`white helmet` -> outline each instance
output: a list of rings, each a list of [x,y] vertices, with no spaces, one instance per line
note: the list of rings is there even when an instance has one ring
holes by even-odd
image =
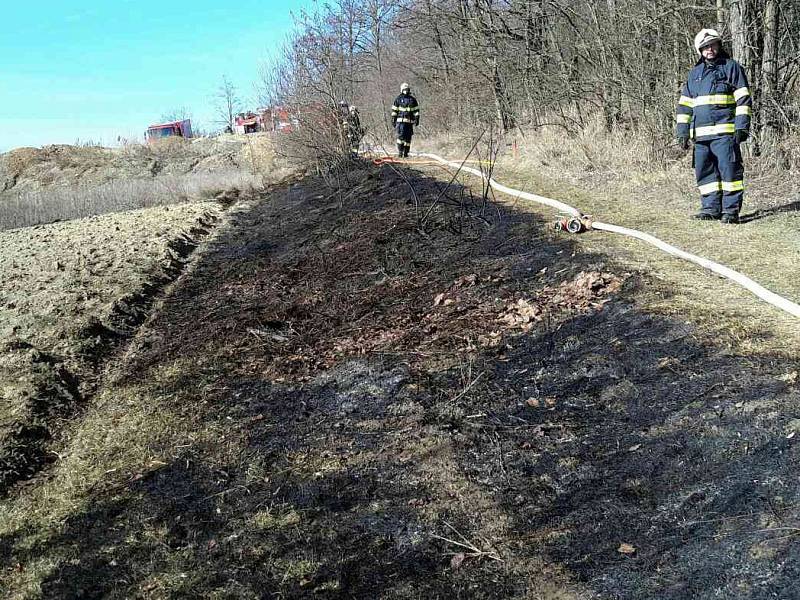
[[[715,29],[704,28],[694,37],[694,46],[699,55],[701,52],[702,48],[710,45],[715,42],[721,42],[721,36]]]
[[[407,90],[410,91],[410,86],[407,82],[403,82],[400,87],[400,92],[402,93]]]

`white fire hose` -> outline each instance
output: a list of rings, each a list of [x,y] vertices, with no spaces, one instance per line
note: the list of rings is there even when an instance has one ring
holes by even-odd
[[[488,177],[480,171],[457,162],[449,161],[437,155],[429,153],[414,153],[415,156],[429,158],[443,164],[477,176],[486,181],[491,188],[516,198],[520,198],[549,206],[563,213],[571,215],[573,224],[578,219],[586,228],[611,232],[639,239],[648,243],[671,255],[676,256],[710,270],[742,286],[758,297],[776,307],[800,319],[800,305],[785,298],[765,288],[745,275],[718,263],[682,250],[644,232],[611,224],[585,219],[578,209],[556,200],[507,187]]]

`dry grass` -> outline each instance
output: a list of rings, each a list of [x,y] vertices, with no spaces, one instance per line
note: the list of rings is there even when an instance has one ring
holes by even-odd
[[[71,440],[68,450],[56,464],[51,477],[56,488],[37,486],[21,501],[0,503],[0,537],[13,535],[26,527],[33,527],[38,531],[25,542],[32,546],[57,534],[67,520],[90,509],[92,493],[104,490],[113,495],[115,486],[103,485],[111,479],[124,484],[148,476],[175,460],[175,446],[194,447],[211,446],[225,434],[208,422],[195,430],[187,426],[186,416],[170,408],[185,402],[186,390],[169,382],[165,372],[165,380],[151,381],[146,392],[133,387],[101,395],[85,418],[63,433]],[[80,560],[80,548],[64,547],[24,566],[23,570],[8,569],[0,578],[0,586],[13,591],[8,598],[37,598],[41,593],[41,582],[57,570],[57,565]],[[150,392],[154,388],[171,399],[167,405],[156,401]],[[141,534],[158,539],[165,533],[155,529]],[[163,565],[160,577],[169,577],[170,565]],[[185,577],[182,571],[173,575]]]
[[[0,230],[10,229],[137,209],[168,205],[210,198],[227,189],[234,188],[245,191],[251,191],[260,187],[262,182],[260,176],[238,170],[231,170],[224,172],[193,173],[185,175],[163,176],[151,179],[118,180],[98,185],[22,192],[0,203]]]
[[[556,128],[541,128],[518,139],[518,155],[515,159],[510,147],[505,148],[495,169],[495,177],[506,185],[565,201],[598,220],[643,230],[681,248],[730,266],[789,299],[800,302],[800,280],[796,275],[796,266],[800,260],[800,213],[797,206],[798,196],[797,171],[775,170],[772,156],[746,164],[746,193],[743,217],[754,219],[744,225],[724,227],[718,223],[696,222],[689,217],[699,206],[689,152],[685,154],[674,147],[658,148],[646,134],[626,132],[606,134],[598,122],[572,139]],[[682,317],[704,325],[712,336],[728,340],[734,346],[766,351],[796,352],[800,342],[796,319],[766,304],[742,288],[636,240],[604,233],[593,233],[579,237],[585,251],[610,254],[632,268],[650,274],[650,282],[642,291],[642,301],[655,312]],[[425,141],[417,146],[452,158],[464,154],[465,140],[452,137]],[[517,207],[539,213],[550,211],[523,201],[513,201]]]
[[[224,136],[191,140],[167,140],[151,145],[131,144],[118,149],[66,146],[46,146],[40,149],[23,147],[0,156],[0,191],[0,220],[0,230],[34,225],[134,209],[165,205],[213,197],[222,191],[234,188],[246,193],[288,174],[287,168],[276,160],[273,137],[263,134],[245,136]]]

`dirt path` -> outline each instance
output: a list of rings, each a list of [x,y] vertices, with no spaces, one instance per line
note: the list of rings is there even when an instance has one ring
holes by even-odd
[[[798,421],[797,365],[771,356],[732,356],[699,338],[688,323],[644,314],[635,306],[638,289],[648,281],[553,237],[528,215],[474,201],[437,203],[423,229],[415,226],[415,207],[403,179],[387,167],[354,172],[353,183],[335,195],[315,180],[293,186],[241,213],[209,243],[140,334],[112,383],[76,430],[53,473],[34,490],[24,490],[0,511],[4,582],[22,596],[40,589],[45,597],[600,598],[790,598],[799,561],[792,536],[798,513],[795,437]],[[441,195],[442,182],[413,178],[421,214]]]

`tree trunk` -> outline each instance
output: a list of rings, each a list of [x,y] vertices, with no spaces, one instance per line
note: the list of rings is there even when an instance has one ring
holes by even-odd
[[[777,0],[765,0],[762,20],[763,44],[763,52],[761,65],[761,80],[760,109],[759,121],[761,125],[760,138],[762,147],[773,147],[780,130],[777,107],[778,79],[778,28],[779,6]]]
[[[732,57],[739,62],[746,66],[750,65],[749,47],[747,41],[747,35],[749,15],[747,8],[747,0],[732,0],[729,5],[729,21],[732,43],[731,45]]]
[[[754,20],[756,12],[750,4],[751,0],[732,0],[729,7],[729,18],[732,42],[731,50],[734,59],[741,63],[747,72],[751,97],[756,107],[760,101],[760,80],[757,74],[761,67],[758,54],[758,49],[753,42],[755,35],[754,29],[760,28],[759,20]],[[755,119],[751,119],[751,143],[744,146],[742,151],[746,158],[761,154],[759,134],[760,122]]]
[[[680,25],[677,15],[674,15],[672,21],[672,51],[673,85],[673,93],[678,94],[681,90],[683,79],[685,76],[685,67],[682,59],[680,39]]]

